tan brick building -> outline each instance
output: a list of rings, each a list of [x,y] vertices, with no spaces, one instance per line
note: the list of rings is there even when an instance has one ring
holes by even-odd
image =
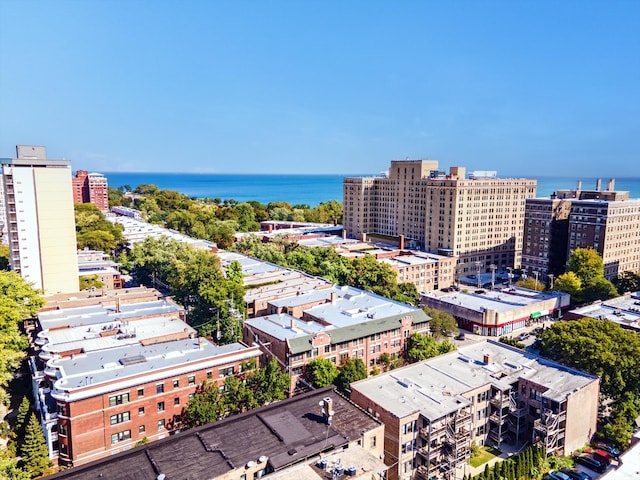
[[[494,172],[472,172],[467,176],[465,167],[450,167],[448,174],[438,169],[438,162],[434,160],[392,160],[387,177],[345,178],[343,186],[344,226],[349,236],[359,238],[369,232],[394,237],[404,236],[406,246],[458,257],[460,276],[477,270],[476,261],[487,272],[491,264],[502,270],[508,267],[519,267],[521,262],[522,239],[525,199],[535,197],[537,182],[532,179],[499,179]]]
[[[480,445],[523,444],[530,441],[541,441],[549,454],[568,455],[589,441],[596,430],[599,398],[599,378],[493,341],[485,341],[463,347],[456,351],[351,384],[351,400],[381,420],[385,427],[385,462],[390,466],[388,480],[419,480],[460,478],[464,475],[472,441]]]

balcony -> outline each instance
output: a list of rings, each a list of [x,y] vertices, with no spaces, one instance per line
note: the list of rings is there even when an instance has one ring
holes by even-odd
[[[427,427],[420,428],[419,431],[420,436],[426,440],[431,440],[434,436],[442,433],[446,427],[445,422],[440,424],[434,425]]]
[[[428,461],[433,459],[441,453],[443,444],[439,444],[431,447],[427,446],[418,448],[418,453],[422,456]]]

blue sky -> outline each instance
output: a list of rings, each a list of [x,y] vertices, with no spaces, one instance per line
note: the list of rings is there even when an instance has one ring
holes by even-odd
[[[636,1],[329,1],[24,1],[0,0],[0,157],[13,157],[16,144],[46,144],[49,157],[71,159],[74,170],[251,173],[376,173],[387,168],[391,159],[414,158],[439,159],[441,168],[460,164],[470,170],[498,170],[499,175],[640,176],[640,2]]]

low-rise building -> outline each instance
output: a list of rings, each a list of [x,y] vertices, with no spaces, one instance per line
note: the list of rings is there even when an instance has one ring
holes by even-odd
[[[446,312],[456,318],[459,327],[480,335],[499,336],[509,334],[516,330],[527,326],[534,322],[542,321],[548,318],[555,318],[569,307],[571,297],[565,293],[555,291],[551,292],[539,292],[513,286],[499,290],[466,289],[450,292],[434,292],[426,293],[421,296],[421,305]]]
[[[385,424],[385,461],[390,467],[388,479],[392,480],[461,478],[470,455],[471,442],[481,445],[523,444],[538,441],[545,445],[548,454],[569,454],[589,441],[596,430],[599,398],[599,378],[500,343],[488,340],[463,347],[456,351],[359,381],[351,384],[351,399]]]
[[[156,442],[135,448],[96,462],[67,470],[52,476],[52,480],[77,480],[89,478],[108,478],[112,480],[148,480],[186,478],[213,480],[248,480],[265,477],[280,480],[317,480],[346,475],[357,480],[385,479],[387,467],[382,460],[384,439],[384,425],[329,388],[314,391],[255,410],[183,432]]]
[[[51,459],[63,465],[79,465],[132,447],[137,441],[160,439],[179,429],[182,410],[199,385],[206,381],[223,383],[226,377],[240,373],[244,368],[257,366],[261,353],[257,346],[251,347],[238,343],[219,347],[202,338],[197,338],[195,331],[182,321],[183,309],[164,299],[138,303],[120,303],[119,296],[103,297],[96,295],[90,299],[80,299],[81,306],[63,308],[61,300],[38,314],[40,330],[35,336],[36,355],[29,358],[33,391]],[[109,298],[116,298],[115,304],[109,304]]]
[[[120,264],[111,260],[106,252],[84,249],[78,251],[78,257],[79,277],[95,277],[105,288],[110,290],[122,288],[124,284],[120,270]]]
[[[623,328],[635,331],[640,333],[640,292],[632,292],[616,298],[603,301],[599,301],[589,305],[568,311],[562,318],[566,320],[575,320],[585,318],[591,318],[611,321],[618,324]]]
[[[309,361],[318,358],[326,358],[339,366],[350,358],[360,358],[370,370],[380,364],[382,354],[394,358],[403,353],[409,336],[415,332],[429,334],[429,317],[420,309],[351,287],[334,287],[270,301],[267,315],[247,320],[244,324],[244,341],[248,343],[256,342],[266,346],[289,369],[294,383],[304,372],[304,368]]]

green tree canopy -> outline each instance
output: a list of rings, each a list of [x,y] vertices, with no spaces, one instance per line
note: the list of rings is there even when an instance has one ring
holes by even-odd
[[[452,336],[458,332],[458,327],[457,322],[453,316],[443,311],[427,307],[422,309],[430,318],[429,325],[432,336],[436,339],[444,338]]]
[[[622,293],[631,292],[635,292],[640,291],[640,272],[637,273],[629,271],[625,271],[620,274],[612,281],[618,292]]]
[[[571,252],[567,264],[567,272],[574,272],[582,282],[583,288],[593,283],[598,278],[604,277],[604,266],[602,258],[597,251],[591,248],[577,248]]]
[[[407,348],[407,360],[412,363],[424,360],[455,350],[455,345],[447,339],[439,342],[433,337],[415,332],[409,337]]]
[[[335,384],[338,389],[343,392],[347,392],[351,383],[368,377],[367,369],[363,362],[360,358],[348,358],[342,367],[339,374],[335,380]]]
[[[328,386],[334,383],[336,378],[340,372],[337,366],[331,360],[324,358],[317,358],[308,362],[305,368],[305,377],[314,387],[319,388]]]
[[[554,289],[558,291],[566,293],[570,295],[573,303],[581,301],[582,297],[582,282],[578,276],[573,272],[566,272],[557,278],[554,284]]]
[[[36,415],[32,413],[26,426],[24,440],[20,445],[20,449],[23,465],[23,469],[33,477],[39,476],[46,472],[51,466],[51,462],[48,456],[48,450],[42,429],[37,419]]]
[[[76,232],[77,244],[79,249],[85,248],[102,251],[106,253],[113,253],[121,251],[127,243],[122,232],[122,226],[108,221],[103,213],[94,205],[90,203],[84,203],[74,205],[75,212]]]

